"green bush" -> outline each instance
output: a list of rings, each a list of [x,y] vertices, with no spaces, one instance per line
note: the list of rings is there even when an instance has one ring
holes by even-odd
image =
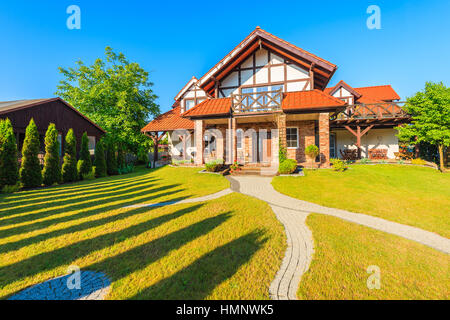
[[[77,164],[77,169],[79,176],[80,179],[82,179],[84,174],[85,175],[90,174],[92,171],[92,165],[91,156],[89,150],[89,142],[88,137],[86,132],[84,132],[81,141],[80,154],[80,158]]]
[[[19,173],[20,180],[25,188],[39,187],[42,183],[42,177],[40,164],[39,160],[38,155],[40,149],[39,136],[38,132],[37,127],[33,119],[31,119],[26,129],[25,139],[22,150],[22,158],[21,165]]]
[[[65,152],[63,160],[62,171],[63,182],[72,182],[78,180],[79,175],[78,174],[77,162],[76,155],[76,138],[74,134],[73,129],[69,129],[69,130],[65,138],[66,143],[65,144]]]
[[[90,173],[82,174],[82,179],[85,180],[94,180],[95,178],[95,169],[93,166]]]
[[[292,159],[287,159],[285,160],[279,164],[279,173],[282,174],[289,174],[293,173],[296,169],[297,168],[297,164],[296,160]]]
[[[287,151],[286,147],[282,145],[281,140],[280,138],[279,143],[279,163],[280,163],[284,162],[287,158]]]
[[[311,167],[313,167],[315,158],[319,155],[319,148],[315,145],[310,145],[306,147],[305,151],[305,155],[309,158],[311,159]]]
[[[412,159],[411,162],[412,164],[419,165],[425,165],[426,163],[426,161],[420,158],[415,158],[417,159]]]
[[[107,175],[106,162],[105,157],[105,153],[102,140],[101,140],[96,144],[95,153],[95,158],[94,162],[95,168],[95,175],[98,179],[100,177],[104,177]]]
[[[121,174],[125,174],[130,173],[134,171],[134,165],[132,164],[128,164],[123,167],[118,169],[118,173]]]
[[[60,144],[58,140],[58,132],[54,123],[50,123],[46,132],[45,139],[45,147],[44,168],[42,172],[43,181],[44,185],[49,186],[61,182],[60,154]]]
[[[15,185],[5,185],[1,190],[2,193],[14,193],[19,191],[21,186],[20,187],[20,183],[16,183]]]
[[[206,163],[205,166],[206,171],[211,172],[216,172],[220,170],[223,165],[224,162],[223,159],[215,159],[217,160],[213,160]]]
[[[17,184],[19,177],[17,155],[18,155],[17,150],[16,139],[14,134],[12,124],[8,118],[5,120],[0,120],[0,188],[4,186],[13,186]]]
[[[332,165],[332,169],[335,171],[342,172],[349,168],[348,167],[346,163],[343,160],[335,158],[330,159],[330,161]]]
[[[110,175],[117,175],[118,173],[118,169],[116,156],[115,147],[112,141],[111,141],[107,143],[107,150],[106,155],[107,157],[106,161],[107,167],[107,174]]]
[[[368,164],[372,162],[371,159],[367,158],[362,158],[360,161],[361,164]]]

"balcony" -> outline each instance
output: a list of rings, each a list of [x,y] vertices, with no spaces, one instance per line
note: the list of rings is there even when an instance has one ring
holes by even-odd
[[[363,104],[365,103],[359,104],[349,105],[345,110],[337,113],[331,116],[330,120],[337,122],[351,122],[356,121],[358,122],[362,120],[366,122],[387,120],[391,120],[398,121],[402,119],[409,119],[410,115],[402,109],[404,102],[382,102],[384,103]]]
[[[251,92],[238,94],[231,94],[232,107],[233,113],[262,113],[273,112],[281,110],[281,106],[283,94],[281,87],[280,89],[272,91]]]

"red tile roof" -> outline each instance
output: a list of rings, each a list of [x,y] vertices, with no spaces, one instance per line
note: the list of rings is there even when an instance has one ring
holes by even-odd
[[[398,100],[401,98],[400,97],[391,86],[392,85],[380,85],[382,86],[377,86],[363,87],[355,88],[358,92],[362,94],[363,97],[372,99],[376,100],[380,100],[384,101],[389,100]]]
[[[282,102],[282,109],[285,110],[320,109],[326,107],[343,106],[346,104],[341,100],[333,97],[319,90],[316,89],[309,91],[289,92],[285,93],[285,97]]]
[[[217,99],[208,99],[195,106],[182,114],[183,117],[191,117],[209,115],[225,115],[230,113],[231,107],[231,98],[219,98]]]
[[[180,108],[179,104],[169,111],[159,116],[145,126],[140,132],[150,132],[167,131],[179,129],[194,129],[194,122],[186,118],[181,117],[180,112]]]

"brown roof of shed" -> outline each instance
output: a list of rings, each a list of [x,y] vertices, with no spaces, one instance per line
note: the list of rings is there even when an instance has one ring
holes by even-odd
[[[2,115],[15,111],[34,107],[43,104],[51,102],[58,101],[74,111],[93,125],[103,132],[107,132],[106,131],[87,117],[74,107],[64,100],[58,97],[55,98],[41,99],[15,100],[17,101],[0,101],[0,115]]]

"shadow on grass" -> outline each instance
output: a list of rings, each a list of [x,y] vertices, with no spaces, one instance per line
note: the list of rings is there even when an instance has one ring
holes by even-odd
[[[125,194],[113,197],[81,204],[74,204],[69,212],[81,210],[87,208],[87,209],[80,212],[64,216],[15,227],[0,230],[0,239],[23,233],[30,232],[48,227],[55,224],[75,220],[105,212],[111,210],[119,209],[131,205],[141,203],[144,201],[149,200],[184,191],[184,189],[180,189],[163,193],[155,194],[155,193],[177,187],[180,185],[170,185],[152,189],[145,189],[140,192],[132,194],[134,195]],[[41,219],[49,216],[67,212],[67,208],[52,209],[42,215],[38,214],[35,219]],[[114,201],[121,201],[125,201],[112,205],[106,205],[100,208],[90,209],[90,207],[105,204]],[[143,196],[150,193],[153,195],[143,198],[127,200],[135,196]]]
[[[116,222],[141,213],[137,213],[133,210],[123,209],[127,211],[121,211],[113,215],[98,219],[85,222],[65,228],[56,230],[31,237],[24,238],[17,241],[1,244],[0,245],[0,252],[3,254],[7,253],[11,251],[20,249],[20,248],[66,234],[77,232],[92,228],[112,222]],[[100,214],[99,210],[93,210],[92,212],[86,211],[75,215],[69,216],[70,220],[79,219],[94,215]],[[143,200],[149,200],[163,196],[175,194],[181,190],[175,190],[177,191],[168,192],[149,197]],[[108,207],[106,211],[111,210],[118,209],[123,207],[123,203],[119,204],[119,205]],[[186,199],[187,196],[183,197],[178,197],[171,200],[173,201],[180,201]],[[60,220],[58,219],[54,219],[50,222],[44,221],[46,224],[51,225],[55,224],[54,220]],[[43,228],[48,227],[45,225],[40,227]],[[23,234],[24,231],[18,232]],[[105,211],[103,207],[101,211]]]
[[[121,183],[110,185],[106,188],[102,189],[95,187],[91,190],[79,194],[80,191],[72,192],[68,190],[62,194],[52,195],[44,193],[40,198],[33,198],[29,200],[24,200],[19,203],[13,202],[13,204],[6,203],[0,206],[0,217],[3,218],[32,210],[36,210],[44,208],[49,205],[47,201],[52,201],[51,205],[54,206],[69,204],[74,200],[79,200],[77,201],[92,199],[92,197],[98,197],[101,195],[107,195],[121,192],[126,188],[132,190],[132,186],[143,186],[150,185],[150,183],[160,179],[151,179],[147,178],[147,179],[140,180],[127,183]],[[1,219],[0,223],[7,220],[8,219]],[[7,211],[2,211],[6,209]]]
[[[149,242],[133,248],[123,253],[106,259],[100,262],[88,266],[83,268],[90,270],[104,270],[101,272],[106,272],[114,282],[136,271],[144,269],[151,264],[167,255],[171,251],[179,249],[184,245],[202,236],[207,234],[230,218],[232,212],[226,212],[219,215],[205,219],[181,229]]]
[[[68,264],[89,254],[95,251],[100,250],[124,241],[130,238],[155,228],[169,221],[180,217],[196,210],[202,206],[202,204],[198,204],[155,218],[133,226],[113,232],[77,242],[61,248],[48,252],[41,253],[30,258],[0,268],[0,288],[20,279],[32,276],[60,266]],[[148,213],[152,209],[146,208],[133,209],[134,214]]]
[[[31,206],[31,211],[43,210],[40,212],[34,212],[27,214],[6,218],[0,220],[0,226],[4,226],[29,221],[29,220],[40,219],[53,214],[56,212],[65,212],[68,208],[70,211],[85,206],[91,206],[92,201],[99,204],[113,201],[117,198],[124,194],[142,190],[156,185],[155,183],[143,184],[136,183],[136,186],[125,188],[120,187],[115,191],[104,191],[100,190],[94,194],[85,196],[81,195],[77,195],[68,198],[61,195],[62,200],[58,200],[54,199],[51,203],[43,203],[32,205],[22,208],[11,210],[12,214],[19,214],[29,212]],[[50,209],[55,207],[56,209]],[[51,210],[46,210],[48,208]]]
[[[204,299],[219,285],[234,275],[241,266],[248,262],[268,239],[263,237],[263,231],[254,231],[213,250],[203,256],[190,265],[170,277],[163,280],[150,287],[143,290],[130,299],[153,299],[192,300],[197,300]]]

